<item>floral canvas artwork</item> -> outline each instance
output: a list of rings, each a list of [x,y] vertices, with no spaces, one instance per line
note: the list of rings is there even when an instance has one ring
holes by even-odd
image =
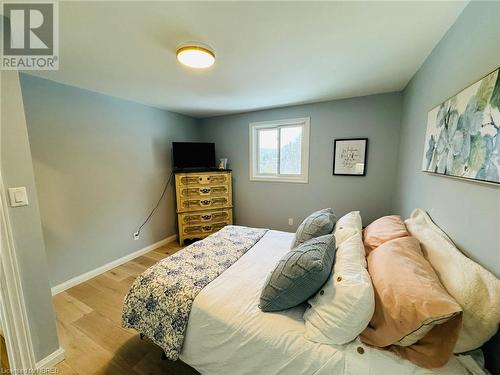
[[[464,178],[495,183],[500,183],[500,77],[498,69],[444,102],[429,112],[422,167],[423,171]]]

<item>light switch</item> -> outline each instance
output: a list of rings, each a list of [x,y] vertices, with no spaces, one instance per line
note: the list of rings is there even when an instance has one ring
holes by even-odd
[[[9,195],[11,207],[25,206],[29,204],[26,189],[25,187],[16,187],[14,188],[8,188]]]
[[[26,194],[19,190],[15,190],[14,194],[15,198],[15,203],[22,203],[24,200],[24,196],[25,198]]]

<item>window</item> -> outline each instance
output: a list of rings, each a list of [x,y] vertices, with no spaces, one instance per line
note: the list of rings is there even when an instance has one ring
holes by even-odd
[[[261,181],[295,182],[304,183],[308,183],[309,137],[309,118],[295,119],[250,123],[250,180]]]

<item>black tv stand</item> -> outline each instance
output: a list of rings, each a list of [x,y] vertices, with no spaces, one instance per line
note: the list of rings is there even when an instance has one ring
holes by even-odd
[[[174,173],[181,173],[200,172],[205,172],[220,171],[224,171],[229,172],[232,170],[228,169],[221,169],[214,167],[196,167],[192,168],[180,168],[174,169]]]

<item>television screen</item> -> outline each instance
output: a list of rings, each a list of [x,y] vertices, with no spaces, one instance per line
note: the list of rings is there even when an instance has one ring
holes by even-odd
[[[180,142],[172,142],[173,152],[173,159],[174,169],[192,169],[215,168],[215,144],[213,143]]]

